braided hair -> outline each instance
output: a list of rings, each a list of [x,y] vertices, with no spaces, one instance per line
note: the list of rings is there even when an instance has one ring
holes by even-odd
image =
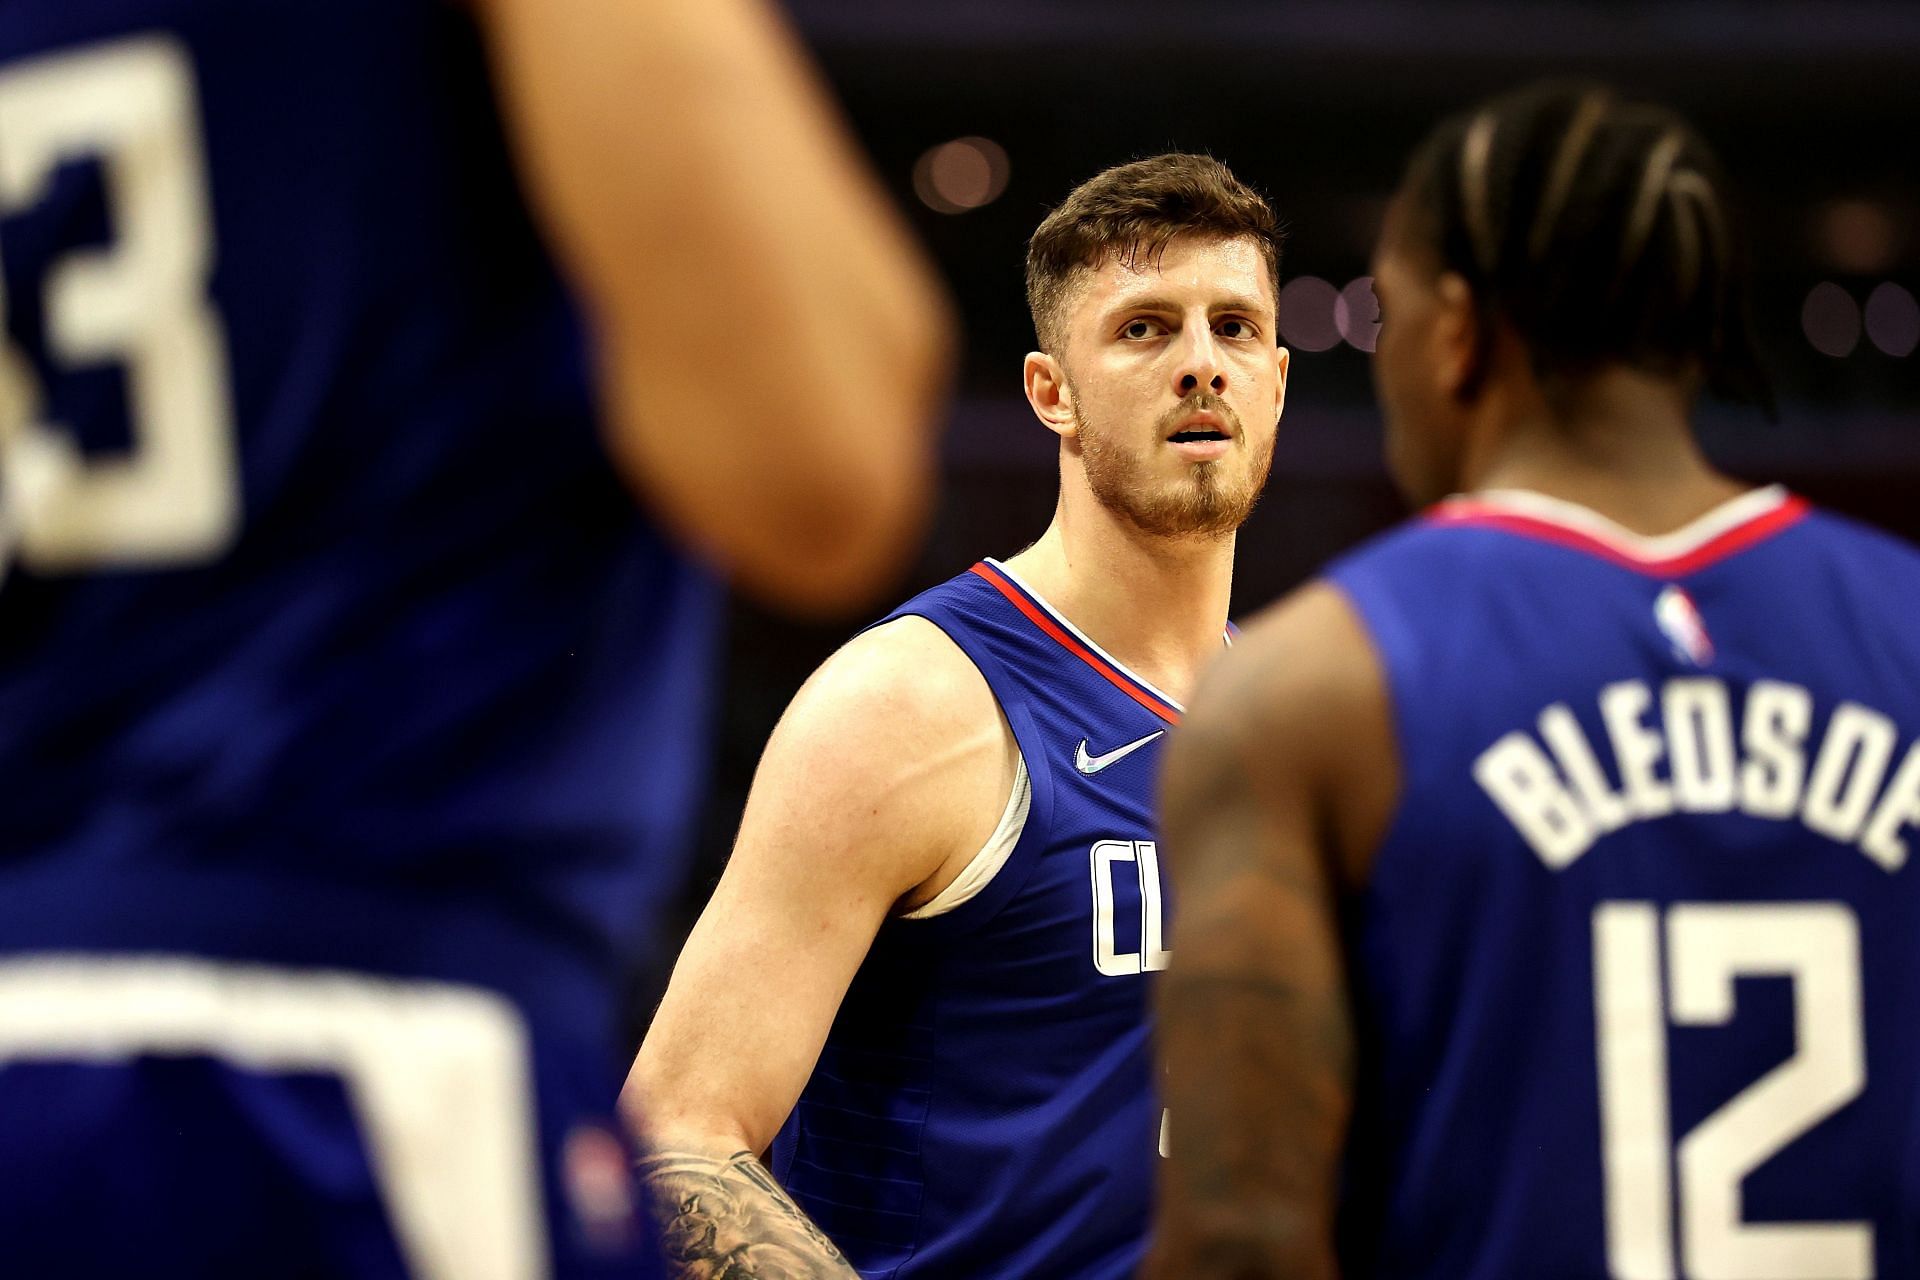
[[[1504,318],[1528,343],[1535,372],[1551,390],[1615,362],[1676,378],[1698,369],[1715,393],[1772,408],[1771,391],[1750,322],[1747,251],[1728,201],[1729,185],[1715,157],[1689,123],[1665,107],[1623,100],[1603,85],[1555,80],[1513,91],[1442,123],[1416,152],[1403,185],[1414,226],[1469,285],[1488,333],[1494,318]]]

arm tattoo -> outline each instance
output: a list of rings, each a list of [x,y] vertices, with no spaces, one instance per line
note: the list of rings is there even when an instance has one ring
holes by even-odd
[[[1189,719],[1166,767],[1163,824],[1168,848],[1174,849],[1182,948],[1158,991],[1156,1034],[1167,1073],[1164,1099],[1170,1114],[1169,1158],[1162,1167],[1157,1239],[1145,1274],[1158,1280],[1197,1275],[1266,1280],[1329,1280],[1336,1274],[1332,1232],[1335,1189],[1350,1097],[1353,1039],[1331,877],[1303,788],[1277,814],[1232,747],[1234,735],[1197,715]]]
[[[835,1246],[784,1192],[751,1152],[741,1151],[725,1159],[689,1152],[664,1152],[639,1161],[662,1227],[663,1247],[674,1280],[858,1280],[857,1274]]]
[[[1274,971],[1176,972],[1170,968],[1160,994],[1157,1029],[1170,1070],[1163,1097],[1170,1114],[1169,1159],[1162,1167],[1162,1240],[1150,1276],[1168,1278],[1190,1274],[1299,1280],[1334,1276],[1332,1225],[1337,1168],[1349,1109],[1352,1037],[1343,990],[1309,960],[1291,974],[1276,962]]]

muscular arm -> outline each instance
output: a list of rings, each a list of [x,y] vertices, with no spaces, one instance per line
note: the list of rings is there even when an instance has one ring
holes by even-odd
[[[908,617],[857,638],[813,676],[776,729],[756,774],[732,859],[690,937],[622,1095],[622,1108],[641,1141],[656,1153],[646,1167],[681,1277],[852,1276],[838,1253],[757,1165],[809,1076],[849,983],[888,913],[938,890],[987,838],[1011,788],[1015,758],[1009,734],[984,680],[944,635],[925,621]]]
[[[1350,1109],[1353,1041],[1336,908],[1341,886],[1357,881],[1383,830],[1398,786],[1384,687],[1367,639],[1342,596],[1316,584],[1291,597],[1251,627],[1207,677],[1169,750],[1162,791],[1164,846],[1175,876],[1180,942],[1158,994],[1158,1030],[1170,1115],[1169,1159],[1163,1165],[1155,1239],[1146,1275],[1161,1280],[1200,1275],[1230,1280],[1329,1280],[1337,1274],[1332,1231],[1338,1165]]]
[[[805,608],[840,606],[871,593],[912,549],[930,486],[934,429],[943,400],[952,340],[946,296],[847,133],[809,63],[767,0],[476,0],[490,40],[505,111],[538,207],[593,314],[612,451],[634,485],[680,535],[722,563],[744,587],[772,603]]]

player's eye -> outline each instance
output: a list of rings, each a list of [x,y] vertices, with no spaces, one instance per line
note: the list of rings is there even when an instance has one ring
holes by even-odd
[[[1159,330],[1159,325],[1154,321],[1142,318],[1138,318],[1128,322],[1121,330],[1121,337],[1133,340],[1143,340],[1154,336]]]
[[[1230,339],[1244,339],[1257,337],[1257,329],[1247,320],[1236,317],[1227,317],[1218,322],[1217,329],[1221,336]]]

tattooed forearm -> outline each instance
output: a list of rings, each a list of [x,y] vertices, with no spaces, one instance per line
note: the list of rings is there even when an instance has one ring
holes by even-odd
[[[751,1152],[741,1151],[726,1159],[687,1152],[665,1152],[640,1161],[662,1229],[663,1247],[674,1280],[858,1280],[857,1274],[831,1242],[777,1184]]]
[[[1221,727],[1216,717],[1191,716],[1166,762],[1163,825],[1179,903],[1179,952],[1157,991],[1157,1027],[1169,1120],[1168,1159],[1162,1164],[1155,1244],[1144,1274],[1154,1280],[1204,1275],[1242,1280],[1331,1280],[1335,1274],[1333,1211],[1351,1089],[1353,1038],[1329,860],[1320,844],[1311,798],[1300,787],[1270,804],[1275,781],[1244,767],[1234,733]]]
[[[1176,963],[1160,993],[1158,1030],[1168,1068],[1164,1096],[1169,1112],[1169,1158],[1162,1166],[1160,1230],[1153,1263],[1144,1274],[1157,1280],[1193,1275],[1296,1280],[1333,1276],[1333,1194],[1348,1107],[1351,1035],[1340,990],[1252,973],[1180,973]]]

